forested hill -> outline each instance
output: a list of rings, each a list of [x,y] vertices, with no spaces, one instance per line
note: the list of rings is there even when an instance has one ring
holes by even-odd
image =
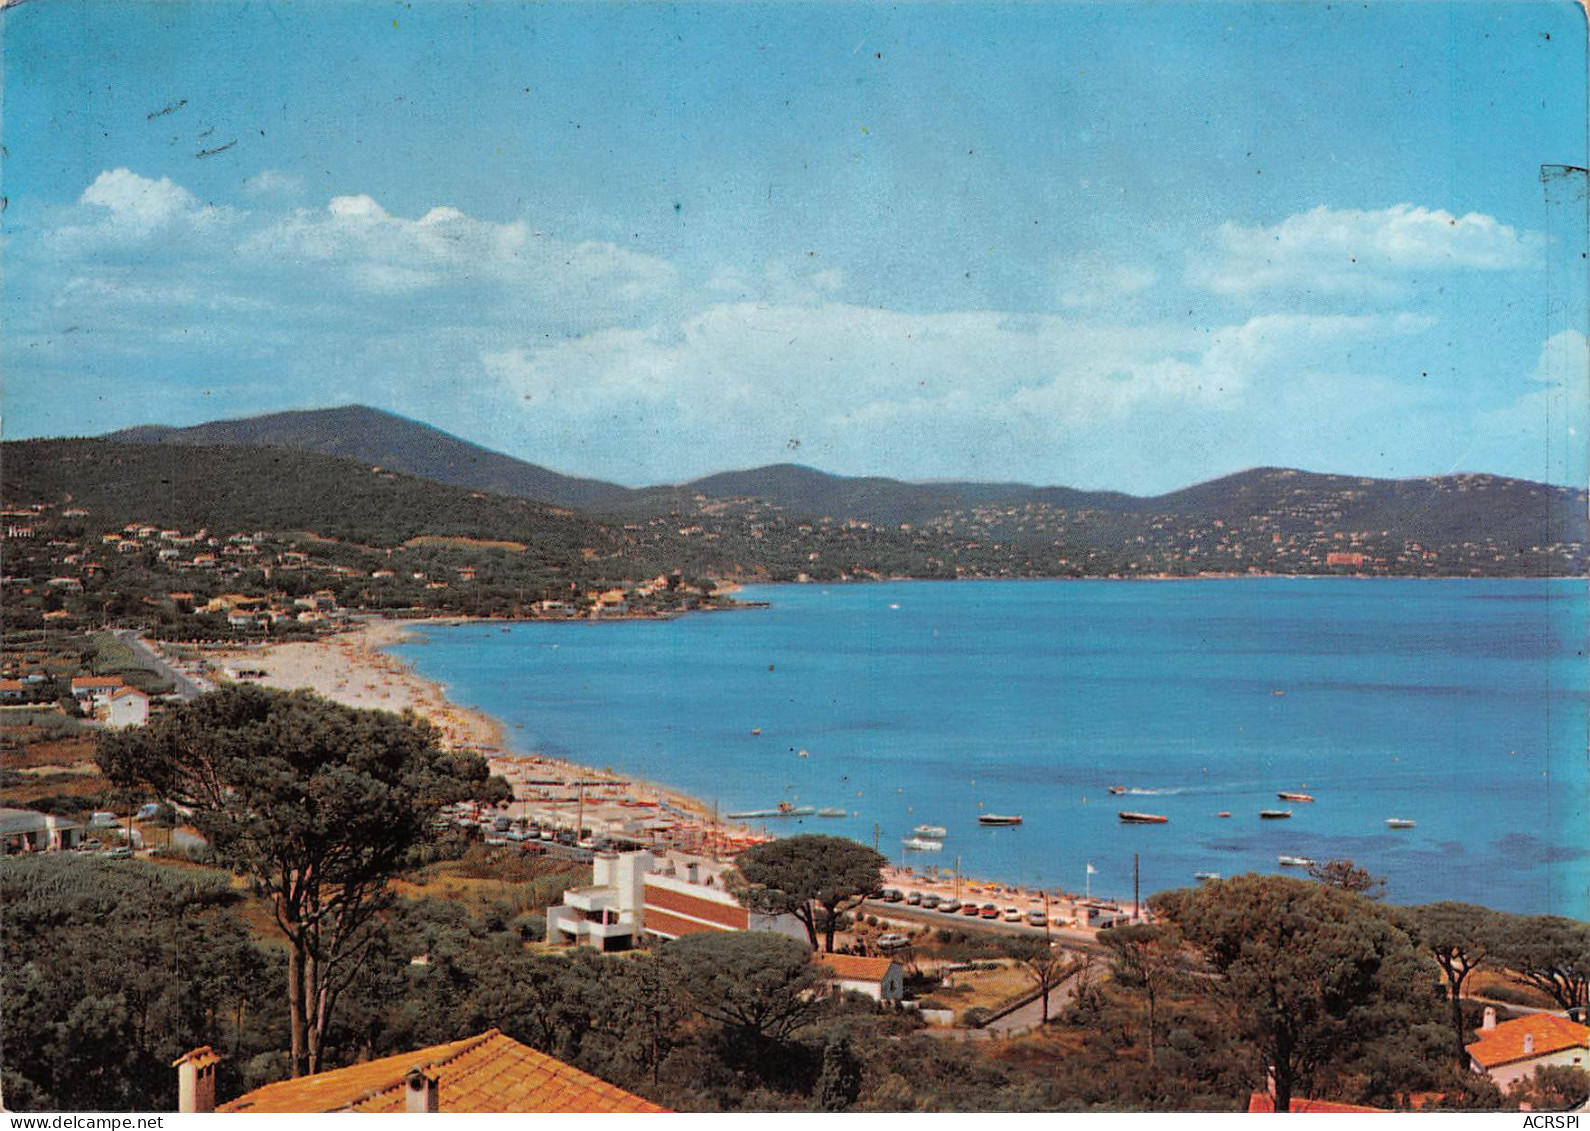
[[[214,446],[264,446],[338,456],[441,483],[590,511],[614,511],[634,509],[639,494],[616,484],[570,476],[487,449],[420,422],[369,407],[357,405],[328,409],[295,411],[250,418],[217,421],[185,428],[145,425],[106,435],[103,440],[120,443]]]
[[[515,541],[563,577],[643,578],[678,569],[688,575],[773,580],[905,577],[1179,576],[1256,573],[1427,576],[1583,576],[1586,572],[1586,493],[1482,474],[1390,482],[1261,468],[1154,499],[1028,488],[1025,498],[980,485],[915,485],[910,508],[924,517],[891,522],[848,515],[832,501],[863,509],[884,505],[894,480],[849,480],[791,467],[713,477],[712,487],[729,497],[679,496],[672,511],[606,520],[528,500],[438,483],[353,460],[280,448],[111,443],[103,440],[17,441],[4,446],[4,505],[88,511],[80,524],[89,535],[138,521],[189,530],[303,530],[368,546],[391,547],[422,536]]]
[[[1269,468],[1252,469],[1156,497],[1009,482],[912,483],[884,477],[845,477],[790,463],[716,474],[679,485],[633,489],[595,479],[573,477],[481,447],[425,424],[363,405],[213,422],[187,428],[146,425],[104,437],[111,442],[163,445],[263,446],[338,456],[439,483],[623,518],[724,514],[722,500],[736,500],[740,512],[766,506],[790,519],[962,529],[971,537],[1023,538],[1058,525],[1075,530],[1074,515],[1107,522],[1135,540],[1143,523],[1163,535],[1167,523],[1187,531],[1204,522],[1288,536],[1299,531],[1366,537],[1419,546],[1495,546],[1490,558],[1586,541],[1586,492],[1490,475],[1460,475],[1404,480],[1384,480]]]

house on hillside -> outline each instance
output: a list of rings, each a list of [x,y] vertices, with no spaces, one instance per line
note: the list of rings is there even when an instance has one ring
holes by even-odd
[[[116,729],[145,725],[149,716],[149,696],[142,691],[130,686],[123,686],[110,694],[102,711],[102,716],[107,725]]]
[[[833,953],[812,956],[813,962],[832,971],[825,983],[835,997],[848,991],[863,994],[879,1002],[898,1002],[904,999],[903,969],[898,961],[885,957],[867,957]]]
[[[748,911],[730,893],[701,881],[698,865],[688,864],[684,878],[659,874],[657,861],[648,851],[625,853],[598,853],[594,859],[595,881],[591,886],[566,890],[562,903],[547,910],[547,940],[613,951],[634,948],[644,933],[662,941],[705,931],[767,931],[809,942],[804,926],[792,915],[769,915]]]
[[[82,676],[71,679],[71,690],[73,697],[81,706],[86,713],[95,714],[106,706],[112,694],[126,685],[120,677],[112,676]]]
[[[502,1114],[513,1113],[624,1114],[661,1113],[669,1110],[512,1039],[492,1028],[477,1036],[259,1087],[217,1107],[215,1100],[215,1073],[221,1058],[208,1046],[193,1050],[173,1063],[178,1073],[178,1110],[182,1113],[247,1113],[275,1115],[306,1113],[414,1113]]]
[[[1532,1075],[1536,1067],[1569,1066],[1585,1070],[1590,1061],[1590,1027],[1550,1013],[1533,1013],[1498,1024],[1494,1007],[1485,1007],[1478,1040],[1466,1046],[1472,1071],[1487,1074],[1503,1090]]]
[[[77,823],[61,816],[14,808],[0,808],[0,854],[26,853],[71,850],[78,847],[82,839],[82,827]]]

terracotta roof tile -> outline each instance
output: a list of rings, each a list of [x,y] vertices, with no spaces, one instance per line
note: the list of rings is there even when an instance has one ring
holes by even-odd
[[[1487,1069],[1516,1061],[1529,1059],[1572,1048],[1590,1046],[1590,1027],[1550,1014],[1543,1013],[1528,1015],[1498,1024],[1491,1030],[1482,1032],[1479,1040],[1465,1047],[1474,1060]],[[1526,1055],[1523,1048],[1525,1035],[1533,1036],[1533,1051]]]
[[[218,1107],[217,1111],[269,1113],[350,1111],[369,1112],[402,1112],[405,1106],[404,1079],[410,1070],[420,1066],[438,1078],[440,1112],[483,1113],[567,1111],[584,1113],[659,1112],[668,1110],[528,1047],[493,1029],[474,1037],[297,1079],[266,1085]]]
[[[1293,1097],[1289,1104],[1289,1112],[1294,1113],[1385,1113],[1385,1109],[1302,1097]],[[1275,1113],[1275,1098],[1265,1092],[1255,1092],[1250,1095],[1248,1113]]]
[[[881,981],[894,963],[893,959],[879,957],[875,958],[841,954],[821,954],[812,956],[814,962],[832,969],[837,978],[849,980]]]

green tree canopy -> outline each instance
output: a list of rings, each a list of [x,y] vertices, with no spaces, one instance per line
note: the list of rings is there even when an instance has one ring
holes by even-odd
[[[1558,916],[1506,916],[1501,919],[1495,950],[1497,960],[1531,985],[1550,995],[1565,1010],[1583,1020],[1590,995],[1590,925]]]
[[[679,983],[697,1013],[724,1026],[733,1040],[761,1053],[774,1043],[782,1041],[815,1016],[821,1004],[812,993],[821,975],[808,950],[793,938],[765,932],[703,932],[682,937],[667,944],[664,953],[676,969]]]
[[[825,911],[825,950],[831,952],[839,913],[852,907],[881,886],[885,858],[873,849],[846,838],[823,835],[800,835],[755,845],[738,856],[735,866],[747,884],[737,894],[746,906],[768,913],[794,913],[806,927],[813,950],[818,946],[816,906]]]
[[[388,880],[399,870],[441,806],[487,790],[486,762],[476,755],[441,750],[431,725],[412,716],[347,708],[306,692],[286,693],[246,685],[214,692],[165,712],[143,728],[107,733],[100,740],[96,758],[108,778],[119,786],[148,785],[162,798],[193,807],[195,823],[227,865],[251,879],[257,891],[271,901],[277,925],[288,942],[293,1074],[317,1071],[331,1014],[372,936],[367,927],[384,902]]]
[[[1160,915],[1178,926],[1186,940],[1199,949],[1215,977],[1195,980],[1222,1001],[1239,1030],[1259,1052],[1265,1074],[1273,1078],[1277,1111],[1287,1111],[1296,1086],[1309,1084],[1317,1071],[1364,1043],[1396,1019],[1396,1010],[1388,1007],[1410,985],[1417,984],[1419,960],[1412,943],[1384,909],[1353,894],[1308,881],[1251,874],[1157,895],[1150,902]]]
[[[1411,908],[1410,918],[1415,940],[1434,960],[1442,971],[1447,987],[1454,1038],[1454,1058],[1459,1067],[1467,1065],[1466,1031],[1461,1002],[1462,987],[1469,974],[1478,967],[1492,960],[1493,951],[1500,940],[1501,916],[1485,907],[1458,902],[1447,901]]]

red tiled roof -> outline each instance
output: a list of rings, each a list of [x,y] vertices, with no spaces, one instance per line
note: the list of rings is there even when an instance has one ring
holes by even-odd
[[[134,695],[147,698],[144,692],[136,688],[129,686],[124,686],[114,690],[110,698],[117,699],[129,695]]]
[[[1590,1027],[1548,1013],[1532,1014],[1497,1024],[1493,1030],[1481,1031],[1479,1040],[1466,1046],[1467,1051],[1474,1060],[1487,1069],[1512,1062],[1531,1059],[1563,1050],[1590,1046]],[[1525,1054],[1523,1046],[1525,1035],[1534,1037],[1532,1052]]]
[[[16,691],[25,690],[26,685],[21,680],[13,679],[0,679],[0,690],[5,690]]]
[[[405,1111],[405,1077],[418,1067],[438,1078],[439,1111],[446,1113],[648,1113],[668,1110],[534,1050],[492,1029],[473,1037],[301,1078],[267,1085],[219,1106],[217,1111],[261,1113],[380,1112],[396,1113]]]
[[[1384,1109],[1374,1107],[1341,1103],[1311,1098],[1293,1097],[1289,1104],[1289,1113],[1386,1113]],[[1249,1098],[1248,1113],[1275,1113],[1275,1098],[1266,1092],[1253,1092]]]
[[[880,957],[876,958],[833,953],[829,954],[813,955],[813,962],[831,968],[837,978],[846,980],[880,982],[894,963],[893,959]]]
[[[99,677],[95,676],[86,676],[82,677],[74,677],[71,682],[72,690],[89,689],[116,688],[124,685],[124,681],[120,677],[110,676]]]

